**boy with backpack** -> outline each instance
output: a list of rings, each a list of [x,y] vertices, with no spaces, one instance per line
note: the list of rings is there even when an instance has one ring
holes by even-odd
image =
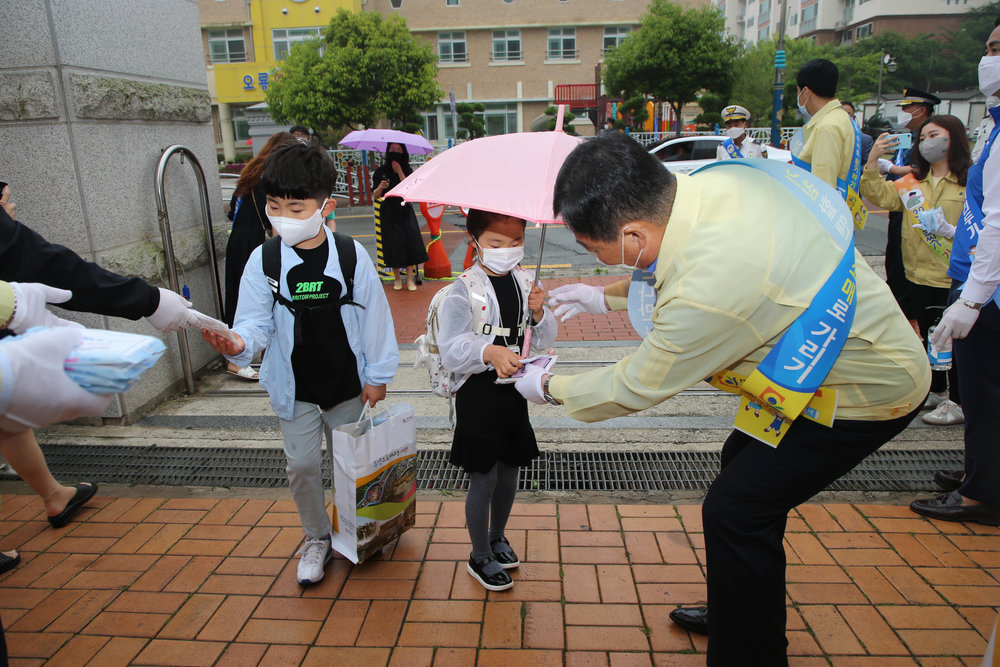
[[[326,510],[322,472],[322,436],[330,442],[332,428],[359,420],[366,404],[373,406],[386,397],[386,387],[396,372],[399,357],[390,310],[375,268],[364,249],[348,236],[337,234],[322,223],[335,204],[328,196],[334,188],[337,173],[328,155],[314,147],[298,143],[277,148],[267,161],[260,181],[267,198],[266,212],[277,236],[252,251],[242,276],[232,340],[203,330],[204,339],[233,363],[246,367],[257,352],[268,348],[260,370],[260,384],[267,392],[282,429],[289,484],[305,533],[296,579],[305,586],[320,581],[333,554],[330,542],[331,520]]]

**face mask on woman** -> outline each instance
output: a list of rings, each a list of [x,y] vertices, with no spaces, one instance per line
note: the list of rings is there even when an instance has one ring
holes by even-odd
[[[921,140],[918,149],[921,155],[932,165],[947,156],[949,145],[949,136],[940,135],[938,136]]]

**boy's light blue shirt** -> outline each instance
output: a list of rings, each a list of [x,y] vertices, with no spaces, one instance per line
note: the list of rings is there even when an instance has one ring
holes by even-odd
[[[259,383],[268,393],[272,407],[279,418],[290,421],[294,416],[295,385],[290,356],[294,345],[294,316],[287,308],[275,302],[262,266],[262,246],[258,246],[250,255],[241,279],[238,305],[233,328],[245,341],[246,347],[240,355],[226,356],[228,360],[241,367],[248,365],[256,353],[267,348],[260,370]],[[355,241],[357,262],[354,279],[354,301],[364,306],[364,310],[356,306],[344,305],[341,312],[348,340],[357,360],[360,384],[385,385],[391,382],[397,369],[399,357],[391,312],[380,280],[366,251]],[[303,261],[293,249],[281,242],[281,274],[279,278],[279,289],[286,298],[291,298],[287,286],[287,271]],[[331,229],[324,227],[330,252],[324,273],[345,285]]]

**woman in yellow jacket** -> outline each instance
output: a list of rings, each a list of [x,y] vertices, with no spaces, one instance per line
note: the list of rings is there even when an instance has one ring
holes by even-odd
[[[965,195],[966,176],[971,163],[969,142],[962,122],[953,115],[935,115],[923,123],[912,151],[913,163],[912,181],[908,176],[893,182],[884,181],[877,168],[877,159],[894,148],[899,141],[884,133],[877,139],[871,151],[861,179],[860,194],[871,202],[892,211],[907,211],[902,230],[902,256],[906,282],[906,296],[900,301],[900,306],[920,337],[926,342],[929,328],[946,306],[951,280],[947,275],[952,237],[960,219]],[[925,422],[936,424],[956,424],[964,421],[958,394],[957,371],[953,363],[951,371],[933,371],[931,391],[925,406],[935,411],[923,417]]]

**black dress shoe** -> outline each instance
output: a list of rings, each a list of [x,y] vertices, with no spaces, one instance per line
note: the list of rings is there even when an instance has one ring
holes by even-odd
[[[501,537],[489,543],[494,557],[503,569],[512,569],[519,567],[519,561],[518,557],[511,547],[509,543],[505,537]],[[505,545],[506,549],[498,551],[496,545]]]
[[[939,470],[934,473],[934,481],[940,486],[947,491],[957,490],[962,483],[964,476],[964,470],[957,471]]]
[[[910,509],[916,513],[926,517],[942,520],[963,522],[968,521],[994,526],[1000,526],[1000,509],[983,504],[963,504],[961,495],[956,490],[933,498],[916,500],[910,504]]]
[[[670,612],[669,617],[674,623],[692,632],[708,636],[708,606],[698,606],[700,607],[678,608]]]
[[[509,589],[513,586],[513,582],[510,576],[502,568],[497,574],[486,574],[483,570],[489,563],[495,561],[495,557],[489,556],[482,560],[476,561],[470,557],[467,567],[468,573],[472,576],[485,588],[492,591],[500,591]]]

